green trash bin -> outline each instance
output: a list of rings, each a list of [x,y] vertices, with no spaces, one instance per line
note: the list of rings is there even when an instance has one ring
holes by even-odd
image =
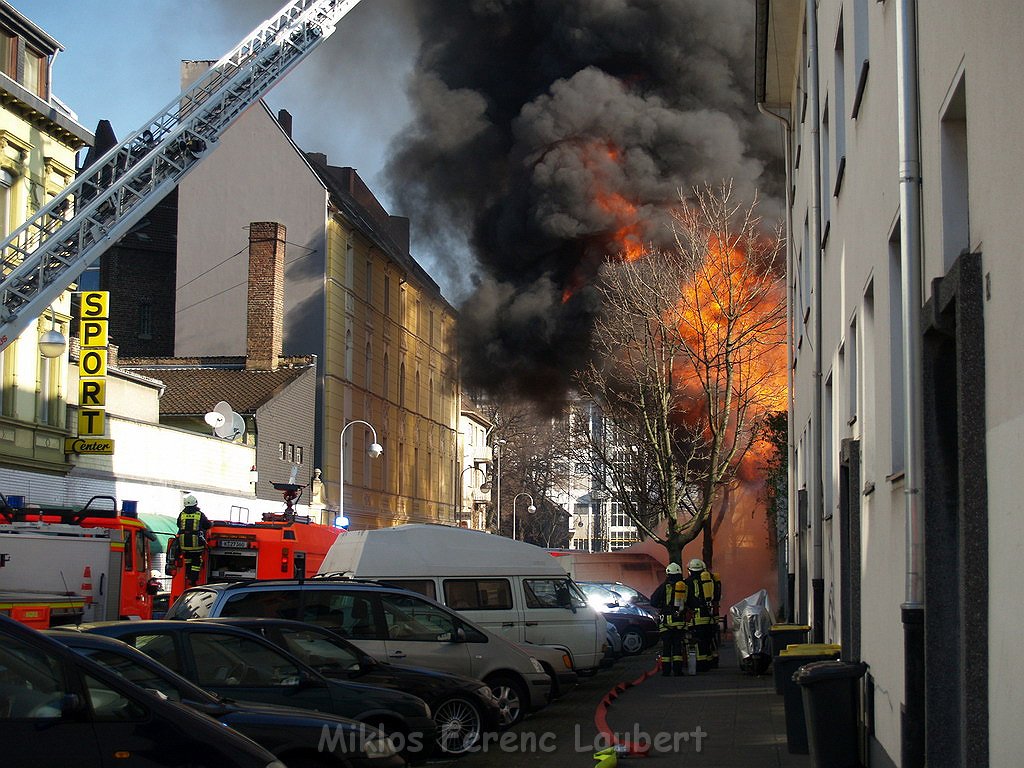
[[[859,700],[858,690],[859,682],[869,667],[863,662],[843,662],[836,659],[809,663],[799,668],[794,675],[794,682],[801,687],[809,750],[814,768],[863,768],[860,758],[858,724]]]
[[[809,754],[809,748],[803,701],[800,688],[792,678],[800,667],[810,663],[839,658],[839,647],[835,645],[817,644],[792,645],[782,652],[776,660],[778,674],[783,675],[783,691],[788,752],[799,754]]]
[[[781,694],[783,683],[774,663],[779,654],[791,644],[805,644],[811,628],[809,625],[793,624],[773,624],[769,631],[769,645],[773,666],[773,674],[776,693]]]

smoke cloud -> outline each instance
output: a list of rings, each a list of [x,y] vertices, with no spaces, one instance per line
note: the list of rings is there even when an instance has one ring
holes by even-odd
[[[559,397],[567,390],[572,372],[587,359],[595,298],[588,284],[605,255],[621,248],[624,232],[641,243],[665,244],[670,233],[665,212],[691,187],[732,179],[738,199],[750,200],[757,188],[766,217],[778,214],[777,134],[772,123],[757,113],[752,95],[754,6],[749,0],[418,0],[410,3],[421,41],[409,91],[414,118],[393,141],[385,174],[396,211],[412,219],[417,254],[430,253],[441,283],[456,286],[464,383],[488,391],[511,391],[540,400]]]

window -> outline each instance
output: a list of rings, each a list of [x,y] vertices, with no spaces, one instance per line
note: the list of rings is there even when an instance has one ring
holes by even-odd
[[[418,369],[415,374],[415,388],[414,393],[415,411],[420,414],[421,406],[421,400],[420,396],[421,385],[420,372]]]
[[[76,651],[88,657],[140,687],[158,691],[172,701],[181,701],[182,697],[180,689],[147,667],[132,659],[115,652],[104,650],[80,648],[75,648]]]
[[[859,382],[858,357],[858,326],[855,318],[850,325],[847,349],[847,370],[848,376],[847,381],[848,411],[847,415],[848,423],[852,425],[856,422],[858,413],[858,386]]]
[[[43,100],[48,100],[47,84],[46,79],[47,73],[46,56],[26,46],[23,59],[22,85],[28,90]]]
[[[317,671],[327,676],[345,676],[347,672],[361,670],[361,659],[356,650],[322,631],[286,628],[280,631],[280,637],[286,650]]]
[[[406,371],[404,359],[400,364],[398,388],[399,387],[398,397],[399,407],[405,407],[405,387]]]
[[[368,340],[366,344],[364,354],[364,385],[366,390],[371,390],[372,386],[372,353],[371,344]]]
[[[832,144],[830,132],[829,109],[831,99],[826,96],[820,116],[820,128],[821,186],[820,192],[822,231],[822,242],[826,239],[828,225],[830,221],[830,208],[833,191],[832,185],[833,177],[833,169],[830,161],[832,149]]]
[[[372,261],[367,260],[365,264],[365,299],[367,304],[371,306],[373,305],[373,278]]]
[[[299,464],[303,463],[303,446],[296,446],[295,451],[295,463]]]
[[[139,339],[152,339],[152,302],[147,299],[139,301],[138,310],[138,326],[137,335]]]
[[[383,365],[382,376],[383,381],[382,396],[386,401],[389,397],[389,354],[386,350],[383,357]]]
[[[833,477],[834,457],[836,451],[833,443],[835,431],[834,426],[835,413],[833,395],[833,378],[830,372],[825,382],[822,421],[822,462],[823,504],[822,515],[823,519],[831,519],[833,512],[835,478]]]
[[[347,328],[345,336],[345,379],[352,382],[353,376],[353,341],[351,328]]]
[[[870,0],[854,0],[853,36],[854,40],[854,61],[857,73],[856,89],[850,116],[855,119],[858,114],[866,84],[869,65],[869,29],[868,8]]]
[[[399,580],[389,579],[389,583],[418,593],[433,600],[436,599],[436,591],[434,581],[427,579],[403,579]]]
[[[15,182],[14,176],[9,172],[5,170],[0,170],[0,237],[5,237],[11,233],[11,189]]]
[[[581,608],[586,606],[586,602],[570,588],[568,579],[553,578],[549,579],[524,579],[524,589],[527,608],[556,608],[569,609],[570,607]]]
[[[507,579],[449,579],[444,581],[445,603],[454,610],[509,610],[513,607],[510,584]]]
[[[394,594],[385,594],[380,596],[388,638],[410,641],[435,642],[451,641],[455,638],[457,627],[453,616],[441,608],[414,596]]]
[[[221,612],[223,616],[241,616],[259,618],[275,618],[295,620],[299,618],[298,604],[302,593],[283,590],[258,590],[249,592],[238,593],[230,595]]]
[[[285,452],[286,444],[283,442],[279,442],[278,447],[278,456],[279,460],[284,461],[285,459]]]
[[[845,167],[845,139],[846,117],[845,90],[845,79],[844,28],[841,15],[835,44],[834,57],[834,66],[835,96],[833,101],[834,117],[834,156],[833,163],[835,179],[833,194],[838,197],[842,184]]]
[[[384,280],[383,311],[384,317],[390,317],[390,276],[385,273]]]
[[[36,399],[36,421],[40,424],[52,426],[62,426],[64,419],[62,408],[61,375],[63,369],[66,365],[66,358],[62,356],[54,358],[45,358],[40,355],[38,359],[37,375],[38,379],[38,389]],[[67,337],[66,332],[62,324],[58,323],[55,328]]]
[[[889,413],[892,475],[903,472],[905,461],[904,421],[905,417],[904,380],[904,333],[902,313],[903,301],[901,284],[902,261],[899,228],[897,223],[889,244],[889,320],[890,352],[890,397],[891,409]]]
[[[180,674],[184,671],[179,652],[173,636],[166,634],[147,634],[143,633],[134,636],[117,638],[132,645],[164,666]]]
[[[295,448],[294,444],[289,444],[287,450],[287,461],[294,463],[295,453]]]
[[[0,697],[0,721],[11,719],[40,719],[55,720],[61,717],[60,700],[66,693],[63,671],[59,660],[9,635],[4,635],[0,644],[0,676],[4,693]]]
[[[7,32],[0,32],[0,70],[5,74],[12,79],[16,79],[17,71],[17,62],[16,58],[17,50],[17,37]]]
[[[126,697],[106,684],[85,673],[84,678],[89,700],[92,709],[94,722],[124,722],[139,721],[147,718],[147,711],[141,704]]]
[[[363,469],[363,486],[367,488],[372,487],[372,464],[373,460],[368,456],[364,455],[362,459]],[[368,449],[373,442],[370,430],[364,430],[364,449]]]
[[[202,687],[272,687],[297,686],[300,679],[300,671],[296,666],[270,646],[249,638],[213,632],[188,633],[196,674],[196,683]]]
[[[969,217],[969,180],[965,83],[962,72],[960,78],[947,102],[943,111],[940,126],[942,214],[941,220],[944,263],[944,269],[948,271],[958,256],[970,248]]]

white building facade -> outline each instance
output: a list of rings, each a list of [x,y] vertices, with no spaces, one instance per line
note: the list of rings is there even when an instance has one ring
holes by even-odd
[[[1019,204],[1024,155],[1017,118],[1024,105],[1018,82],[1024,71],[1024,7],[1011,0],[969,4],[947,0],[758,0],[757,99],[760,107],[778,116],[787,169],[790,333],[790,601],[796,620],[810,622],[814,641],[842,643],[844,659],[867,661],[860,715],[867,766],[1004,766],[1020,764],[1024,733],[1017,723],[1024,691],[1015,649],[1024,621],[1015,606],[1024,533],[1017,482],[1024,443],[1024,352],[1016,336],[1024,314],[1018,295],[1024,283],[1024,262],[1018,253],[1024,230]]]

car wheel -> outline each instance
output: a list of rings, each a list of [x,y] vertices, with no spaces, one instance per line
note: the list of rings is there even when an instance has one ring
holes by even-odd
[[[433,718],[437,728],[436,743],[443,752],[452,755],[460,755],[471,751],[481,740],[483,719],[482,714],[478,706],[468,699],[461,697],[453,697],[442,702],[436,707]]]
[[[642,633],[635,628],[628,628],[622,635],[622,648],[624,653],[630,655],[635,655],[641,652],[644,647],[644,639]]]
[[[495,675],[486,681],[491,688],[499,706],[502,726],[509,726],[518,722],[524,717],[525,713],[524,709],[527,701],[527,694],[523,684],[511,676],[501,675]]]

